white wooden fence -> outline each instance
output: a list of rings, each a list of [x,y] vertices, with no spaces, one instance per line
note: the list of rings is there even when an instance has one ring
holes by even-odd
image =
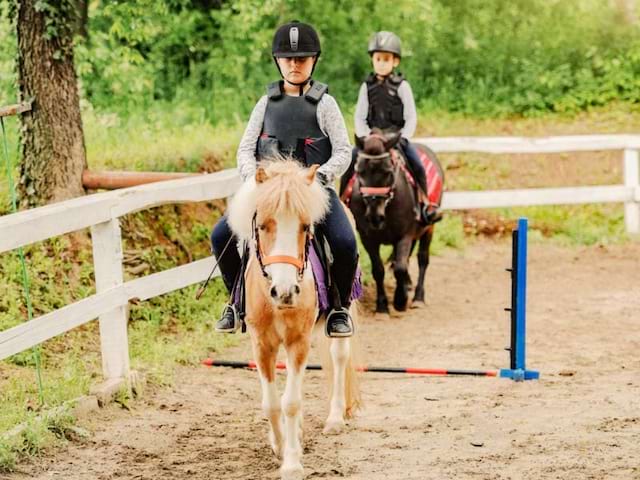
[[[231,196],[241,184],[235,169],[212,174],[164,182],[83,197],[27,211],[0,217],[0,253],[90,226],[93,243],[94,268],[96,281],[96,294],[0,333],[0,360],[20,352],[99,317],[103,370],[105,380],[127,379],[129,371],[126,306],[131,299],[145,300],[204,280],[213,266],[212,257],[123,283],[122,250],[119,217],[137,211],[169,203],[204,201]],[[467,192],[446,192],[443,199],[443,209],[467,209],[534,205],[624,202],[626,227],[630,233],[640,233],[640,167],[639,163],[640,135],[604,135],[539,138],[487,137],[435,138],[413,139],[427,144],[437,152],[534,153],[555,153],[576,151],[623,150],[624,185]]]

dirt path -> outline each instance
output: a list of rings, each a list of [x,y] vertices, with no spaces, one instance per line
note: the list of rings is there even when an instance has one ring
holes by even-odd
[[[305,387],[305,470],[308,478],[381,480],[414,479],[640,479],[640,244],[572,249],[530,244],[528,317],[529,321],[528,364],[542,373],[541,381],[516,384],[508,380],[485,378],[447,378],[368,374],[362,379],[366,408],[339,437],[326,437],[321,434],[322,421],[327,411],[322,375],[310,372]],[[23,471],[8,478],[65,479],[276,479],[277,464],[266,443],[267,423],[261,418],[259,385],[255,372],[204,368],[183,368],[173,389],[150,394],[129,412],[114,407],[101,411],[89,426],[96,434],[85,444],[72,444],[52,457],[22,467]],[[428,308],[399,316],[366,320],[359,330],[365,362],[378,365],[492,369],[508,366],[508,317],[501,309],[509,303],[509,278],[503,269],[509,265],[510,246],[505,243],[479,242],[463,253],[451,252],[433,259],[428,276]],[[232,359],[248,359],[247,341],[224,357]]]

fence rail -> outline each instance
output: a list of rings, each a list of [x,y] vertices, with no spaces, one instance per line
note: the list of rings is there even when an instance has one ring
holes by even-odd
[[[91,227],[97,293],[79,301],[4,331],[0,333],[0,360],[20,352],[99,317],[104,379],[128,378],[129,370],[126,304],[133,299],[145,300],[204,280],[214,264],[211,257],[128,282],[123,281],[122,246],[119,217],[137,211],[171,203],[206,201],[231,196],[242,183],[235,169],[207,175],[164,182],[91,195],[39,208],[0,217],[0,253],[84,228]],[[621,202],[625,204],[625,223],[629,233],[640,233],[640,135],[588,135],[542,138],[487,137],[418,138],[413,141],[428,144],[436,153],[479,152],[495,154],[514,153],[558,153],[576,151],[623,150],[624,184],[606,186],[551,188],[466,192],[444,192],[443,210],[541,205]]]

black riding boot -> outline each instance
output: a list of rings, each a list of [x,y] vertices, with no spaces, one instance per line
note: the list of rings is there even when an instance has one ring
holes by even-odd
[[[348,307],[342,307],[338,308],[335,308],[328,314],[325,325],[325,333],[328,337],[339,338],[352,336],[354,331],[353,322],[350,315]]]
[[[349,311],[349,307],[351,302],[351,293],[355,277],[355,271],[351,277],[351,281],[347,286],[341,285],[340,293],[336,292],[337,288],[333,288],[333,295],[339,297],[340,305],[334,302],[334,306],[327,316],[325,324],[325,334],[329,337],[335,338],[348,337],[352,336],[354,332],[354,325]]]

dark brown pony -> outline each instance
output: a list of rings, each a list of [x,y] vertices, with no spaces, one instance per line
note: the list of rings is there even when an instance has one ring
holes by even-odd
[[[409,179],[402,154],[394,148],[400,139],[399,133],[385,133],[375,130],[369,137],[356,139],[358,153],[355,168],[355,179],[349,203],[350,208],[354,215],[361,240],[371,259],[372,271],[377,286],[376,312],[389,312],[388,303],[384,288],[384,266],[379,251],[381,245],[393,245],[392,262],[396,283],[393,305],[396,310],[403,311],[407,309],[409,291],[411,280],[408,270],[409,257],[418,242],[418,256],[419,272],[413,300],[413,306],[424,305],[424,278],[429,262],[429,250],[434,230],[434,225],[426,225],[420,221],[417,212],[417,201],[414,189]],[[434,153],[423,145],[415,144],[415,147],[424,152],[434,164],[442,182],[444,182],[443,171]]]

